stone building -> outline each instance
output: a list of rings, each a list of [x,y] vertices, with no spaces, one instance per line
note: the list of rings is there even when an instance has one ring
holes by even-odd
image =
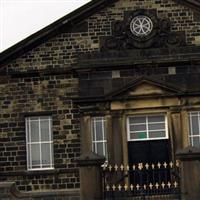
[[[80,199],[89,200],[106,198],[101,190],[100,164],[104,157],[108,166],[115,167],[135,166],[139,164],[165,163],[169,166],[171,161],[181,159],[181,169],[180,178],[182,199],[199,200],[200,186],[199,174],[200,160],[199,148],[200,144],[200,4],[198,0],[92,0],[92,1],[1,53],[0,60],[0,176],[0,199]],[[116,175],[123,178],[112,183],[114,193],[114,184],[129,187],[122,190],[132,190],[131,185],[135,175],[126,176]],[[167,173],[167,181],[171,178]],[[166,182],[163,188],[168,187]],[[108,184],[107,191],[111,190]],[[191,175],[193,179],[191,184]]]

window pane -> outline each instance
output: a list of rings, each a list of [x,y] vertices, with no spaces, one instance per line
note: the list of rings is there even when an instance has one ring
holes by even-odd
[[[47,141],[51,140],[50,137],[49,123],[49,119],[48,121],[46,120],[42,120],[41,122],[40,120],[41,134],[41,141]]]
[[[28,154],[27,158],[28,168],[30,168],[31,164],[31,145],[28,145]]]
[[[200,147],[200,137],[194,137],[192,138],[193,142],[193,146],[196,147]]]
[[[149,124],[148,127],[149,130],[156,130],[165,129],[165,123],[158,123],[156,124]]]
[[[141,132],[137,133],[131,133],[130,135],[130,139],[146,139],[147,137],[147,136],[146,132]]]
[[[104,156],[103,151],[103,143],[97,143],[97,154]]]
[[[94,141],[92,144],[92,151],[95,152],[96,152],[96,149]]]
[[[192,130],[191,135],[196,135],[200,134],[199,131],[199,123],[200,123],[197,116],[193,116],[191,119],[192,121],[192,125],[191,123],[192,127]]]
[[[41,148],[42,156],[42,165],[45,165],[50,163],[50,155],[51,157],[50,152],[50,145],[52,144],[42,144]]]
[[[158,115],[156,116],[148,116],[148,122],[160,122],[165,121],[165,117],[162,115]]]
[[[194,138],[190,137],[189,140],[190,140],[190,144],[193,145],[193,141],[191,140]]]
[[[92,120],[92,137],[93,141],[95,141],[96,135],[95,122],[96,121]]]
[[[139,117],[130,117],[129,120],[130,125],[131,124],[135,123],[133,124],[140,123],[146,123],[146,117],[144,116],[140,117],[142,116],[137,116]]]
[[[106,132],[105,121],[104,117],[96,117],[92,119],[92,140],[92,150],[96,153],[100,155],[105,156],[107,155],[106,144],[107,146],[106,139]],[[106,149],[103,149],[104,148]]]
[[[146,125],[145,124],[143,125],[130,125],[130,131],[146,131]]]
[[[153,115],[139,116],[129,117],[128,123],[129,121],[129,127],[130,139],[132,140],[137,139],[137,140],[141,139],[141,140],[145,139],[162,138],[166,138],[166,127],[165,116],[161,114],[157,115]]]
[[[149,131],[149,138],[163,138],[167,135],[165,135],[165,131],[152,131],[154,132]]]
[[[103,132],[102,125],[102,121],[98,121],[97,123],[96,121],[96,140],[98,141],[99,140],[103,140]]]
[[[32,144],[31,147],[31,154],[32,162],[32,166],[40,167],[40,145],[38,144]]]
[[[31,135],[31,141],[28,142],[39,142],[39,121],[31,121],[30,124],[30,130],[29,134]]]
[[[108,158],[107,147],[107,143],[104,143],[105,149],[105,157]]]

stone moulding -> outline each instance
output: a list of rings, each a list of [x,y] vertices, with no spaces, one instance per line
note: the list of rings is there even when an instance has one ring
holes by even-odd
[[[61,200],[72,200],[70,199],[78,200],[80,197],[80,191],[79,189],[59,190],[48,191],[32,192],[20,192],[17,188],[14,182],[0,182],[0,199],[10,200],[10,199],[14,200],[21,199],[29,200],[40,199],[44,197],[47,198],[47,197]]]
[[[169,19],[163,18],[162,19],[157,17],[156,10],[149,10],[141,9],[136,11],[128,12],[124,12],[124,21],[115,21],[112,26],[112,36],[102,37],[100,43],[101,49],[106,50],[111,50],[134,49],[155,48],[166,47],[171,47],[186,46],[186,41],[185,32],[179,32],[181,31],[173,32],[171,30],[171,23]],[[133,34],[130,27],[132,22],[135,18],[140,16],[145,17],[152,23],[152,30],[147,34],[142,36]],[[143,26],[146,31],[148,27],[148,23],[142,24],[141,20],[140,25],[136,24],[140,29],[140,31],[143,30]]]

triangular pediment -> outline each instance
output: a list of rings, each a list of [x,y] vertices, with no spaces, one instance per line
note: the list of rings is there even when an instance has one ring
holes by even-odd
[[[1,53],[0,58],[0,67],[3,67],[10,62],[15,59],[21,56],[25,53],[31,50],[45,42],[54,37],[59,33],[68,32],[73,31],[76,27],[80,28],[80,24],[84,25],[85,28],[83,21],[89,19],[87,18],[97,13],[103,9],[111,5],[112,4],[116,3],[121,0],[118,0],[92,0],[88,2],[88,3],[72,12],[63,17],[59,19],[58,20],[35,33],[9,48]],[[190,8],[195,11],[199,16],[200,10],[200,4],[199,0],[172,0],[178,4],[183,4],[186,8]],[[123,0],[120,1],[122,5],[123,4]],[[131,7],[132,3],[130,3]]]
[[[182,92],[180,89],[170,86],[164,83],[159,82],[152,80],[144,78],[140,78],[130,83],[124,87],[117,91],[109,94],[107,97],[112,99],[113,98],[118,99],[123,98],[131,98],[144,97],[171,96],[179,94]]]
[[[145,82],[143,82],[138,85],[137,85],[129,90],[129,91],[126,92],[126,95],[131,96],[137,96],[152,95],[165,94],[170,92],[164,89],[155,85],[153,85],[150,83],[143,81]]]

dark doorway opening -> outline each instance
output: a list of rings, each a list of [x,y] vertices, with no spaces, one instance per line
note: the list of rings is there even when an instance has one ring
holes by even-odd
[[[164,163],[168,164],[169,165],[171,158],[170,143],[171,142],[167,139],[163,140],[158,140],[138,141],[134,141],[128,142],[129,161],[129,165],[132,166],[136,165],[136,170],[131,171],[130,176],[130,184],[137,185],[137,184],[142,185],[146,184],[146,185],[159,183],[160,184],[163,182],[167,183],[170,179],[170,170],[167,166],[166,169]],[[140,164],[139,168],[138,164]],[[154,165],[153,167],[151,166]],[[161,165],[160,167],[158,166]]]

